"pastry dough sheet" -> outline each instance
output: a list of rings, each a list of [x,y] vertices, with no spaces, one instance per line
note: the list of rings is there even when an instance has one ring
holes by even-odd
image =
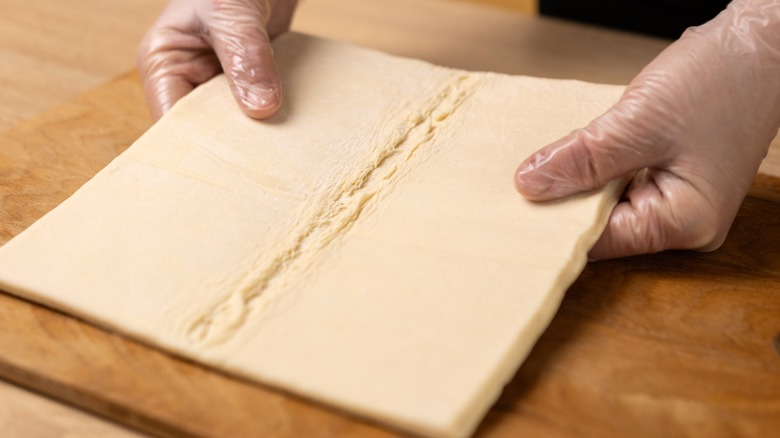
[[[451,437],[471,434],[555,314],[564,293],[584,267],[587,251],[600,235],[621,188],[618,182],[595,192],[548,204],[529,203],[513,189],[515,166],[535,150],[597,117],[619,98],[623,87],[455,70],[291,32],[273,43],[286,97],[280,113],[268,121],[254,121],[241,114],[223,77],[217,77],[188,95],[126,151],[67,200],[0,249],[0,288],[49,305],[175,353],[261,383],[273,385],[418,434]]]

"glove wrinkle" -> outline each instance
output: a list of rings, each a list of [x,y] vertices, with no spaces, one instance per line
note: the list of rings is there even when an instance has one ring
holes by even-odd
[[[282,92],[270,42],[271,38],[288,30],[296,4],[295,0],[170,0],[157,21],[147,33],[139,47],[138,67],[143,79],[147,98],[153,117],[157,119],[170,109],[176,101],[221,71],[225,73],[237,103],[249,117],[266,118],[276,113],[282,103]]]
[[[588,126],[542,149],[523,163],[516,175],[517,189],[530,200],[550,200],[603,186],[609,180],[636,172],[623,198],[615,208],[604,233],[591,251],[590,258],[601,259],[656,252],[670,249],[715,250],[722,244],[763,158],[780,125],[780,1],[762,1],[736,0],[711,22],[688,30],[647,66],[629,85],[620,101]]]

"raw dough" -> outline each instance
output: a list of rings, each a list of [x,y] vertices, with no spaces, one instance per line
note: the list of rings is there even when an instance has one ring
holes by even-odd
[[[620,185],[616,183],[601,191],[553,204],[539,205],[526,202],[513,188],[514,167],[535,149],[590,121],[618,99],[622,87],[454,70],[297,34],[287,34],[274,43],[286,98],[282,111],[270,121],[256,122],[241,114],[221,76],[193,91],[125,152],[65,202],[0,249],[0,285],[3,289],[72,313],[173,352],[252,379],[280,387],[423,435],[462,436],[472,432],[550,321],[566,289],[585,265],[586,251],[601,232]]]

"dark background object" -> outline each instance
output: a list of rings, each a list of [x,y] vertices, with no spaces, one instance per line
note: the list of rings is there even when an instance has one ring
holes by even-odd
[[[692,0],[684,1],[662,0],[640,0],[632,1],[610,0],[539,0],[540,14],[574,20],[631,31],[644,33],[669,38],[678,38],[687,27],[700,25],[713,18],[726,7],[729,1],[725,0]]]

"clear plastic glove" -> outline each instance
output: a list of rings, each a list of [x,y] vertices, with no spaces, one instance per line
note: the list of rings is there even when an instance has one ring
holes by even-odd
[[[154,119],[159,119],[179,99],[223,70],[236,100],[246,114],[254,118],[266,118],[274,114],[281,105],[281,88],[274,60],[270,39],[288,30],[296,4],[296,0],[170,0],[163,12],[142,40],[138,55],[138,68],[144,83],[146,98]]]
[[[530,200],[549,200],[597,188],[618,177],[634,175],[623,198],[612,212],[607,228],[590,253],[592,259],[605,259],[672,249],[714,250],[721,245],[780,124],[780,1],[741,1],[737,0],[712,21],[688,31],[647,66],[631,83],[618,103],[589,125],[543,148],[522,163],[516,174],[517,189]]]

